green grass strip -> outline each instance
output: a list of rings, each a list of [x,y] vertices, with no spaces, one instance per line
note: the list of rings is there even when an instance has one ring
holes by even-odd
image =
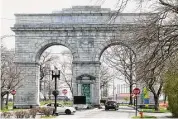
[[[143,118],[152,118],[156,119],[158,117],[152,116],[145,116],[147,115],[143,116]],[[142,118],[140,116],[134,116],[132,117],[133,119]]]

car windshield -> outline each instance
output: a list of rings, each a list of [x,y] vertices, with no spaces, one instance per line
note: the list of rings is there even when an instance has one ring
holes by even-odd
[[[113,104],[117,102],[114,101],[108,101],[107,104]]]
[[[49,103],[51,104],[47,104],[47,106],[54,106],[56,104],[54,103]],[[57,103],[57,107],[62,107],[62,105]]]

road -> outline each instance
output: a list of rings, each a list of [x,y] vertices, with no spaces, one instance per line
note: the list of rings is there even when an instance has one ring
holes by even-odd
[[[56,118],[69,119],[84,119],[86,118],[91,119],[89,118],[96,119],[117,119],[130,118],[135,115],[135,110],[133,110],[133,109],[129,107],[123,107],[125,106],[121,107],[120,106],[119,110],[116,111],[114,110],[105,111],[104,109],[94,109],[88,110],[78,111],[73,115],[60,115]]]

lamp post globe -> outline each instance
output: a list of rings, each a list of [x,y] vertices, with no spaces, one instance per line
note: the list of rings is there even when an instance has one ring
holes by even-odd
[[[55,96],[59,95],[59,91],[57,90],[55,90],[51,93]]]

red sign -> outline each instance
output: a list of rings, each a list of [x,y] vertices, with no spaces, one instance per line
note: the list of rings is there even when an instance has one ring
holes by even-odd
[[[12,90],[11,93],[13,95],[17,94],[16,93],[16,90]]]
[[[62,92],[65,96],[66,95],[68,91],[66,90],[68,89],[63,89]]]
[[[139,88],[135,88],[134,90],[133,88],[133,94],[137,95],[140,94],[140,89]]]

